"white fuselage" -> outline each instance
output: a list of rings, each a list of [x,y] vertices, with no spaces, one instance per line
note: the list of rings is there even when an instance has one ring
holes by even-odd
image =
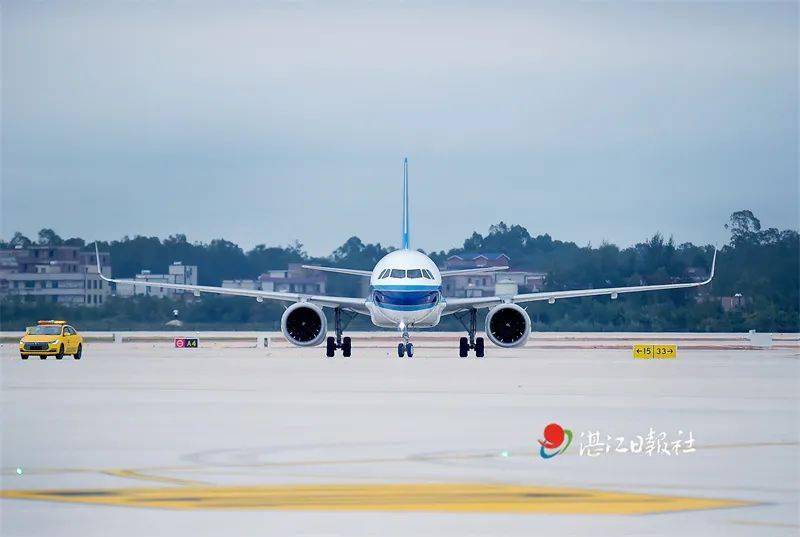
[[[437,325],[445,303],[441,293],[442,285],[441,275],[435,263],[425,254],[412,250],[398,250],[388,254],[379,261],[373,270],[370,280],[370,294],[366,303],[375,326],[396,328],[429,327]]]

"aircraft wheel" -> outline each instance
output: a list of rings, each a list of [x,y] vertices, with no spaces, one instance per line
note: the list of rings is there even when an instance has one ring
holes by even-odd
[[[459,341],[459,358],[467,358],[469,351],[469,345],[467,337],[461,337]]]
[[[414,348],[412,343],[408,343],[407,345],[406,343],[406,353],[409,358],[413,358],[413,354]]]
[[[351,338],[349,337],[345,337],[343,338],[342,347],[342,352],[344,357],[350,357],[351,355]]]
[[[329,357],[334,357],[335,355],[336,345],[335,338],[333,337],[327,337],[326,344],[326,356]]]
[[[476,357],[481,358],[485,357],[485,353],[484,338],[482,337],[477,337],[475,343],[475,351]]]
[[[82,355],[82,344],[79,344],[77,348],[76,352],[73,356],[75,360],[80,360]]]
[[[404,357],[405,349],[405,345],[401,343],[397,346],[398,357],[402,358]]]

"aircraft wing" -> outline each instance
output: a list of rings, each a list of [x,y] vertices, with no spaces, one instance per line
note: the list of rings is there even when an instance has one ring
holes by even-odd
[[[440,271],[441,277],[461,275],[478,274],[482,274],[505,270],[509,270],[509,266],[494,266],[492,267],[476,268],[464,269],[448,270],[444,270]]]
[[[328,272],[337,273],[367,277],[371,277],[373,271],[352,269],[329,267],[309,265],[300,265],[305,269]]]
[[[480,297],[468,298],[447,298],[444,314],[449,314],[473,308],[489,308],[502,303],[521,303],[535,301],[548,301],[552,303],[561,299],[592,296],[609,295],[614,299],[620,294],[662,290],[690,288],[702,286],[710,283],[714,275],[717,252],[715,249],[709,278],[704,281],[684,283],[622,287],[545,292],[529,293],[505,296]]]
[[[358,313],[369,314],[365,304],[366,300],[362,298],[304,294],[256,290],[223,288],[223,287],[147,282],[109,278],[102,275],[99,259],[99,253],[96,248],[97,269],[99,277],[107,282],[122,284],[180,290],[191,292],[197,296],[201,293],[211,293],[223,295],[241,296],[254,298],[260,302],[264,300],[271,300],[287,302],[310,302],[324,307],[341,308]]]

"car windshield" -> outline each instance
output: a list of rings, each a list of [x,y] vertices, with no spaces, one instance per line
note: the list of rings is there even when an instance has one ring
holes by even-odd
[[[422,277],[422,273],[421,269],[411,269],[407,270],[407,277],[410,278],[420,278]]]
[[[42,326],[36,326],[30,327],[26,330],[29,335],[61,335],[62,326],[46,325]]]

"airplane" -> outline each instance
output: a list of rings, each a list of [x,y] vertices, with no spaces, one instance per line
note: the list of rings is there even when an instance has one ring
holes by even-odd
[[[485,319],[485,334],[494,345],[505,348],[518,347],[525,344],[531,332],[531,320],[525,309],[518,304],[536,301],[546,301],[551,304],[558,300],[569,298],[608,295],[614,300],[621,294],[662,290],[693,288],[708,284],[714,276],[717,252],[715,248],[709,278],[700,282],[527,293],[484,297],[450,298],[442,294],[442,279],[450,276],[469,274],[484,274],[509,268],[504,266],[456,270],[441,270],[426,254],[410,248],[409,192],[408,187],[408,160],[404,159],[402,210],[402,248],[389,253],[381,259],[371,271],[308,265],[302,265],[307,269],[357,276],[370,279],[370,291],[367,297],[345,297],[193,285],[146,282],[108,278],[102,274],[96,245],[98,275],[109,283],[165,288],[192,292],[196,296],[205,293],[250,297],[258,301],[271,300],[289,303],[281,317],[281,329],[285,338],[294,345],[303,347],[316,346],[325,341],[327,357],[334,357],[338,349],[344,357],[350,357],[352,352],[351,338],[342,336],[347,325],[356,315],[368,315],[376,327],[397,329],[402,340],[397,346],[397,357],[414,357],[414,347],[410,340],[410,332],[415,329],[436,327],[443,316],[454,315],[466,329],[467,336],[459,339],[459,357],[466,358],[471,349],[479,359],[485,357],[485,340],[477,335],[477,310],[489,309]],[[323,308],[333,308],[334,336],[328,336],[327,320]]]

